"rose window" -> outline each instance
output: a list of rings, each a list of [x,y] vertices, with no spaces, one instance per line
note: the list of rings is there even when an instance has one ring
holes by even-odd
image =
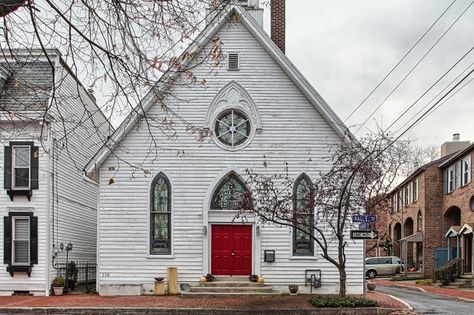
[[[250,132],[250,123],[248,117],[240,111],[232,109],[225,112],[220,115],[217,119],[215,127],[215,133],[218,140],[224,144],[233,147],[237,146],[245,142],[249,138]]]

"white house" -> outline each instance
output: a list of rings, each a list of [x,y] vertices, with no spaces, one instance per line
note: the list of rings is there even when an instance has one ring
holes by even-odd
[[[83,175],[82,169],[97,150],[112,130],[108,122],[89,93],[82,87],[56,50],[48,50],[49,61],[42,51],[20,50],[9,56],[4,50],[0,64],[0,141],[2,145],[0,152],[0,174],[3,184],[0,200],[1,232],[0,251],[2,266],[0,273],[0,295],[24,294],[49,295],[52,280],[57,274],[55,267],[59,263],[65,263],[65,248],[61,252],[60,245],[73,244],[73,249],[68,253],[70,260],[89,262],[94,266],[96,259],[96,214],[98,185]]]
[[[319,256],[320,249],[290,228],[259,224],[250,216],[246,222],[234,221],[237,203],[247,189],[244,174],[247,168],[264,171],[264,159],[268,164],[265,172],[279,172],[288,163],[290,176],[301,179],[294,185],[303,185],[331,166],[325,160],[330,154],[328,147],[343,141],[345,126],[322,98],[284,54],[284,1],[273,1],[272,24],[273,41],[262,28],[263,12],[256,1],[226,1],[224,6],[209,12],[208,25],[182,55],[199,55],[186,64],[197,80],[189,80],[188,73],[165,73],[164,78],[121,125],[104,148],[98,152],[85,171],[99,181],[100,187],[98,218],[98,290],[101,295],[132,294],[148,294],[152,292],[154,277],[166,275],[167,266],[177,267],[179,283],[196,284],[202,274],[233,276],[263,275],[266,283],[278,288],[293,284],[305,285],[305,270],[320,269],[322,273],[321,293],[337,293],[339,280],[337,269]],[[363,293],[363,255],[362,242],[350,242],[347,247],[348,294]],[[218,65],[204,58],[217,47],[219,42],[224,60]],[[264,251],[275,251],[275,262],[264,261]],[[164,123],[154,123],[173,120],[169,130]],[[195,130],[203,130],[204,137],[196,136]]]

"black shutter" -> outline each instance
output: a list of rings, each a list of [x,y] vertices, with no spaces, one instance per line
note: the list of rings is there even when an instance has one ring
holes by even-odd
[[[32,215],[30,223],[30,260],[31,264],[38,264],[38,217],[33,217]]]
[[[4,149],[4,189],[6,189],[10,190],[12,185],[12,151],[10,146],[5,146]]]
[[[12,239],[11,230],[12,232],[11,223],[12,221],[10,216],[6,216],[5,218],[4,216],[4,227],[3,225],[4,231],[4,264],[11,265]]]
[[[38,189],[38,183],[39,167],[38,169],[39,161],[39,147],[35,146],[32,146],[31,153],[31,189]]]
[[[448,178],[448,174],[449,170],[447,169],[446,168],[443,172],[444,184],[443,186],[444,190],[444,194],[448,194],[448,189],[449,185]]]

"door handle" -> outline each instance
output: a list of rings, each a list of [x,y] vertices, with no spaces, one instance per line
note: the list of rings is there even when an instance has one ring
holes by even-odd
[[[235,256],[235,252],[233,250],[232,252],[232,256]]]

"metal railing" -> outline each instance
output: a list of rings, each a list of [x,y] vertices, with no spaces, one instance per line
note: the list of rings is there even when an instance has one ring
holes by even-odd
[[[450,282],[452,282],[461,275],[462,261],[461,259],[457,257],[447,262],[443,265],[434,271],[434,282],[441,281],[442,286],[443,285],[449,285]]]
[[[68,266],[68,279],[74,281],[74,285],[88,285],[90,286],[95,285],[96,279],[96,263],[77,261],[79,262],[74,262],[77,273],[73,270],[71,270],[71,265]],[[63,276],[66,280],[66,263],[57,263],[57,276]],[[73,288],[68,284],[66,285],[71,289],[75,289]]]

